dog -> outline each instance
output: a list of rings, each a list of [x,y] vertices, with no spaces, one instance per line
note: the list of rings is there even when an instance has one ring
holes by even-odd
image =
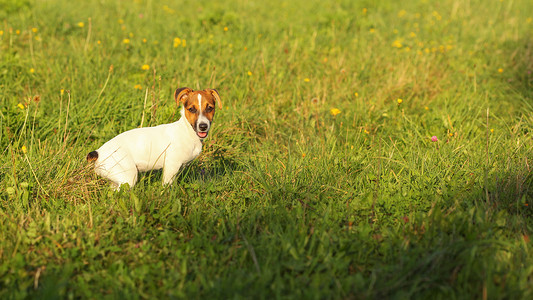
[[[182,105],[180,119],[176,122],[153,127],[137,128],[121,133],[107,142],[98,149],[89,153],[86,158],[89,162],[94,161],[95,174],[110,180],[115,190],[119,190],[121,185],[127,183],[131,188],[137,183],[138,173],[153,170],[163,169],[162,178],[163,185],[168,185],[172,183],[176,175],[181,167],[194,159],[201,153],[203,140],[208,136],[215,113],[215,102],[220,109],[222,106],[219,94],[215,89],[196,91],[186,87],[177,89],[174,94],[174,98],[178,106]]]

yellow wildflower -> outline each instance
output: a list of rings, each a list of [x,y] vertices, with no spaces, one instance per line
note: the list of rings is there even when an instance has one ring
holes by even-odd
[[[147,39],[145,38],[143,38],[142,42],[145,43],[147,42]]]
[[[398,48],[402,48],[403,46],[400,40],[396,40],[392,43],[392,47]]]
[[[175,48],[177,48],[182,42],[180,38],[176,37],[175,39],[174,37],[173,46]]]
[[[78,27],[83,28],[85,24],[83,23],[85,22],[78,22],[77,25]]]
[[[330,114],[333,116],[335,116],[339,114],[340,113],[342,112],[340,110],[336,108],[332,108],[330,111]]]
[[[32,31],[33,33],[37,33],[38,32],[38,28],[34,28],[36,27],[32,28]]]
[[[97,44],[100,45],[101,43],[100,39],[99,41],[98,39]]]
[[[358,92],[355,92],[354,95],[356,97],[360,96],[359,95]]]
[[[24,144],[21,148],[22,151],[25,155],[27,153],[27,149],[25,145]]]
[[[228,27],[224,27],[224,31],[228,31]]]
[[[143,71],[144,70],[149,70],[150,68],[150,66],[146,64],[145,64],[141,67]]]
[[[250,71],[247,72],[248,76],[252,76],[254,74]]]
[[[399,98],[398,100],[397,98],[397,103],[400,104],[404,101],[403,100]]]
[[[119,19],[118,22],[119,24],[123,24],[124,22],[124,20],[123,19]]]
[[[29,71],[30,73],[34,73],[35,71],[35,69],[34,68],[30,68]]]
[[[123,39],[123,43],[125,44],[129,44],[130,43],[130,39],[126,38],[127,39]]]
[[[404,10],[400,10],[398,13],[398,17],[400,17],[400,18],[404,16],[407,12]]]
[[[64,93],[64,89],[61,89],[60,92],[61,95],[65,94]]]
[[[142,88],[143,87],[139,84],[137,84],[133,87],[136,89],[141,90]]]
[[[17,107],[21,109],[24,109],[25,107],[22,103],[18,103]]]
[[[310,82],[310,79],[309,78],[305,78],[304,81],[306,82]]]
[[[2,30],[0,30],[0,35],[1,37],[4,33],[4,31]]]
[[[16,30],[15,32],[18,36],[20,34],[20,30]]]
[[[494,131],[493,127],[492,129],[491,127],[490,132],[493,133]]]
[[[503,68],[499,68],[498,71],[498,73],[503,73],[504,72]]]
[[[370,28],[369,32],[372,33],[376,32],[375,31],[375,29],[374,28]]]

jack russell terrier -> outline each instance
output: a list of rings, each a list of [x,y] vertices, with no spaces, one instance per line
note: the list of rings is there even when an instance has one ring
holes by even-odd
[[[201,91],[194,91],[189,88],[180,88],[175,91],[174,97],[177,105],[182,104],[181,117],[177,122],[151,127],[133,129],[120,134],[107,142],[97,150],[90,152],[87,156],[87,161],[95,161],[95,173],[110,180],[117,191],[123,183],[128,183],[131,188],[136,184],[139,172],[143,172],[152,170],[163,169],[162,180],[164,185],[171,184],[180,167],[196,158],[202,150],[202,142],[208,135],[215,112],[215,102],[219,102],[217,106],[222,107],[218,92],[214,89],[208,89]]]

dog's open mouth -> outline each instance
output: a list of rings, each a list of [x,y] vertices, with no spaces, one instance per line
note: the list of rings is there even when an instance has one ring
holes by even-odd
[[[198,137],[203,138],[207,137],[208,133],[209,132],[197,132]]]

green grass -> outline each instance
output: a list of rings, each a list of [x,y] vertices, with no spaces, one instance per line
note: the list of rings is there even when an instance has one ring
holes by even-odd
[[[533,247],[530,237],[533,230],[533,140],[533,57],[531,1],[348,1],[227,1],[218,5],[207,1],[26,1],[0,0],[0,258],[0,298],[400,298],[438,298],[525,299],[533,297]],[[106,181],[95,176],[84,156],[120,132],[133,128],[173,122],[180,116],[171,94],[179,86],[197,89],[217,88],[225,108],[217,110],[213,129],[200,157],[184,169],[170,188],[161,186],[161,172],[145,173],[133,189],[114,193]]]

